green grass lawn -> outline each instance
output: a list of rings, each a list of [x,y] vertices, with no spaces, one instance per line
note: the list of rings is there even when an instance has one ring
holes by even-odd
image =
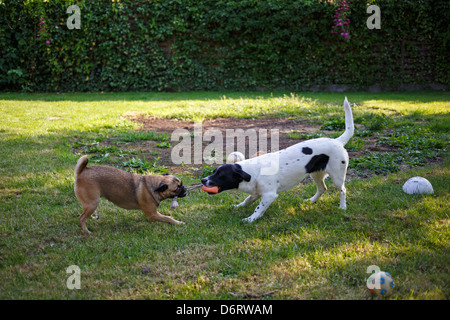
[[[339,194],[327,180],[329,190],[315,205],[304,201],[315,193],[315,184],[300,185],[282,194],[270,207],[262,218],[251,224],[240,221],[252,213],[256,203],[248,208],[232,208],[247,196],[235,191],[212,196],[197,190],[179,201],[180,207],[175,211],[169,211],[170,201],[163,202],[159,211],[187,223],[182,226],[147,222],[142,212],[124,210],[102,200],[98,210],[101,219],[86,222],[92,234],[83,234],[78,223],[81,206],[73,193],[74,167],[79,156],[74,142],[125,141],[129,139],[152,139],[163,141],[168,139],[151,133],[135,138],[138,125],[124,116],[134,114],[189,120],[199,120],[218,117],[256,118],[263,117],[300,119],[325,126],[338,126],[342,122],[344,93],[267,93],[194,92],[174,93],[0,94],[0,299],[234,299],[238,296],[258,296],[265,299],[372,299],[366,288],[367,268],[375,264],[392,275],[396,285],[390,299],[450,299],[449,165],[448,148],[450,125],[450,96],[449,92],[367,93],[347,93],[358,129],[349,147],[361,148],[368,136],[396,149],[395,153],[365,154],[350,163],[355,174],[347,183],[348,211],[338,210]],[[412,196],[404,194],[401,187],[407,179],[419,175],[425,177],[433,184],[435,194],[426,196]],[[81,268],[81,290],[68,290],[66,268],[75,264]],[[193,174],[179,175],[186,185],[200,183]],[[137,154],[129,152],[124,159],[132,159]]]

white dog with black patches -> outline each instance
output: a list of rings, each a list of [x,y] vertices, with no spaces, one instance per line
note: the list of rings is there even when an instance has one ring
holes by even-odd
[[[327,189],[324,180],[329,174],[335,186],[340,190],[340,209],[346,210],[346,189],[344,185],[349,160],[348,153],[344,147],[354,134],[354,126],[351,108],[346,97],[344,103],[345,117],[345,132],[339,137],[335,139],[327,138],[321,138],[304,141],[274,153],[268,153],[258,157],[237,162],[233,164],[225,164],[215,169],[212,175],[202,179],[203,186],[212,187],[217,186],[220,192],[232,189],[237,189],[251,195],[236,207],[246,206],[261,198],[260,202],[253,214],[243,220],[247,222],[252,222],[261,217],[273,201],[278,197],[278,193],[289,189],[298,184],[309,174],[317,185],[317,193],[309,200],[315,203]]]

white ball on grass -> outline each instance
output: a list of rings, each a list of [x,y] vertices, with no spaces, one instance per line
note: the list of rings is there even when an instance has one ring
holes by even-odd
[[[226,162],[230,164],[233,163],[245,160],[245,156],[240,152],[231,152],[228,156]]]
[[[411,179],[407,180],[403,186],[403,191],[408,194],[433,194],[433,188],[430,182],[426,179],[422,177],[416,176],[418,177],[409,178]]]

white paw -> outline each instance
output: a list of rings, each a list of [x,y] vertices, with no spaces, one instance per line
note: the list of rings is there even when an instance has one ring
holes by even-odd
[[[257,219],[251,217],[247,217],[247,218],[242,219],[242,221],[250,223],[254,221],[255,220]]]
[[[306,199],[305,202],[316,203],[318,199],[314,197],[308,199]]]

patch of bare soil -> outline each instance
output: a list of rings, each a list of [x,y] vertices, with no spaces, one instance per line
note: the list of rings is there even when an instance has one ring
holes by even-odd
[[[306,121],[302,121],[286,119],[261,118],[255,119],[242,119],[218,118],[206,120],[201,122],[202,136],[204,141],[202,141],[202,149],[214,142],[215,138],[209,139],[202,135],[209,130],[216,130],[220,131],[222,138],[223,154],[226,155],[226,150],[238,150],[238,143],[245,143],[245,157],[248,158],[254,155],[249,153],[250,144],[257,145],[257,150],[265,150],[264,146],[261,148],[259,144],[260,134],[267,134],[267,140],[265,136],[260,137],[267,142],[267,150],[271,151],[271,146],[276,146],[272,142],[272,130],[278,130],[278,150],[286,148],[301,141],[296,139],[289,138],[287,134],[294,130],[298,133],[303,134],[310,134],[315,132],[320,129],[320,125],[312,125]],[[193,137],[195,121],[184,121],[169,119],[164,119],[152,118],[141,116],[128,116],[126,117],[142,125],[140,130],[147,131],[155,131],[159,133],[165,132],[170,136],[176,129],[186,129]],[[173,163],[171,157],[173,147],[179,141],[170,141],[172,147],[163,149],[155,147],[158,142],[151,143],[150,140],[146,147],[153,148],[148,151],[158,151],[160,159],[159,163],[170,167],[172,172],[186,171],[186,167],[200,167],[203,165],[194,164],[193,154],[191,160],[191,164],[185,165],[183,169]],[[233,138],[233,146],[227,146],[227,139],[240,132],[246,135],[245,141],[240,142],[235,138]],[[254,131],[258,141],[251,141],[247,134]],[[194,138],[192,137],[191,141],[193,147]]]
[[[293,130],[297,136],[303,136],[315,133],[320,130],[320,125],[312,124],[305,120],[278,119],[272,118],[244,119],[218,118],[201,121],[202,139],[202,151],[209,145],[215,142],[215,138],[207,138],[204,134],[209,130],[216,130],[222,135],[215,135],[224,140],[217,144],[223,146],[223,154],[225,158],[228,150],[238,150],[238,143],[241,148],[243,143],[245,147],[245,157],[248,158],[254,155],[249,153],[250,145],[257,146],[257,150],[265,150],[258,144],[262,134],[268,134],[261,138],[266,141],[267,149],[272,152],[271,147],[277,145],[272,143],[272,130],[278,130],[278,149],[280,150],[305,140],[300,138],[294,139],[292,134]],[[136,115],[126,115],[127,118],[140,124],[142,131],[155,131],[159,133],[166,133],[170,137],[176,129],[186,129],[186,135],[183,139],[190,139],[191,149],[191,161],[187,161],[180,165],[176,165],[172,160],[172,149],[179,144],[181,140],[173,141],[169,138],[170,147],[162,148],[157,146],[162,142],[149,140],[121,143],[119,147],[124,153],[123,161],[127,161],[132,158],[135,153],[138,157],[147,161],[153,161],[158,157],[157,166],[168,166],[168,172],[175,174],[185,173],[189,172],[195,176],[199,176],[204,163],[194,164],[194,133],[200,133],[193,129],[200,124],[193,121],[185,121],[170,119],[161,119]],[[386,145],[380,144],[377,136],[364,137],[364,146],[357,151],[347,147],[350,158],[357,158],[363,156],[368,152],[396,152],[395,148]],[[240,133],[247,137],[243,141],[233,138],[232,142],[226,139],[231,135]],[[105,140],[100,143],[100,147],[117,145],[114,140]],[[350,169],[347,175],[351,178],[354,174]],[[247,134],[250,132],[256,133],[255,137]],[[333,135],[332,131],[327,131],[327,135]],[[106,160],[103,164],[112,164]],[[231,147],[226,143],[231,142]]]

